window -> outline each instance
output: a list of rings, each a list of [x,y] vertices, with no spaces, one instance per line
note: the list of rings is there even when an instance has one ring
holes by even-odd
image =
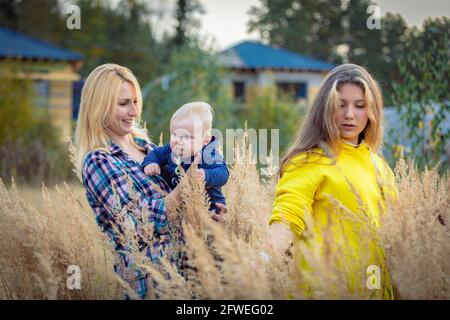
[[[34,104],[38,107],[48,107],[48,102],[50,94],[50,88],[49,81],[43,80],[36,80],[34,81],[33,82],[33,86],[35,95],[34,98]]]
[[[278,82],[277,85],[278,89],[292,97],[293,100],[296,101],[299,99],[306,99],[307,97],[307,87],[306,83],[285,82]]]
[[[234,94],[235,101],[236,100],[240,102],[245,102],[245,83],[243,82],[233,82]]]
[[[72,109],[72,119],[75,120],[78,118],[79,108],[80,107],[81,93],[84,82],[82,79],[81,81],[73,82]]]

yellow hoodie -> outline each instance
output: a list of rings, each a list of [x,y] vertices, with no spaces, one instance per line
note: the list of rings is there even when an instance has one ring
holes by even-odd
[[[323,241],[323,231],[328,222],[328,215],[333,223],[341,232],[336,231],[333,241],[342,245],[345,241],[349,244],[346,257],[346,263],[355,263],[355,268],[359,272],[349,277],[360,284],[356,286],[360,288],[366,287],[366,283],[360,280],[367,276],[367,267],[372,264],[379,266],[382,271],[381,276],[381,289],[374,296],[386,299],[393,299],[389,275],[385,268],[383,253],[379,245],[367,243],[361,244],[361,239],[356,233],[358,229],[355,221],[337,218],[332,199],[337,200],[359,218],[370,222],[374,230],[379,227],[380,215],[385,209],[385,198],[395,199],[397,192],[395,186],[395,179],[392,171],[382,158],[370,151],[368,145],[363,142],[357,147],[343,141],[341,145],[341,151],[336,158],[325,157],[323,149],[315,148],[313,154],[303,153],[293,158],[285,169],[276,189],[272,213],[269,223],[280,222],[288,224],[301,241],[303,232],[306,227],[306,214],[311,214],[317,228],[314,231],[316,240]],[[363,261],[361,267],[356,265],[356,261]],[[303,260],[302,267],[308,268]],[[336,223],[339,219],[343,224]]]

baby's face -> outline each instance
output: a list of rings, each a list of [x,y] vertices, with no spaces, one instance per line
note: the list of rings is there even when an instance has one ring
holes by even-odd
[[[187,158],[193,156],[201,150],[205,143],[203,135],[202,121],[199,117],[195,116],[190,116],[190,117],[179,119],[173,120],[170,126],[171,135],[170,140],[170,144],[172,151],[182,158]]]

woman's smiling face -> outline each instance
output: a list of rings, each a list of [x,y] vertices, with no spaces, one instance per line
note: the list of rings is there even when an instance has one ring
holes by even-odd
[[[137,99],[136,90],[131,82],[124,81],[121,85],[118,99],[113,118],[112,122],[107,128],[114,134],[118,136],[124,136],[133,132],[133,123],[138,114]]]
[[[364,131],[368,122],[368,116],[367,107],[365,104],[365,100],[364,93],[361,87],[356,84],[344,84],[338,90],[340,97],[340,105],[336,117],[336,121],[340,131],[340,136],[345,140],[354,144],[357,144],[359,135]]]

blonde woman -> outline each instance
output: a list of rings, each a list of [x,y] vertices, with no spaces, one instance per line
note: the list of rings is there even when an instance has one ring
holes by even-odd
[[[171,236],[169,232],[170,209],[176,201],[180,201],[180,192],[178,187],[171,191],[160,177],[146,175],[141,169],[141,164],[144,158],[155,146],[150,142],[145,129],[141,126],[142,100],[140,88],[136,78],[129,69],[115,64],[104,64],[92,71],[86,80],[82,91],[79,115],[75,136],[76,156],[76,170],[86,190],[87,199],[95,215],[97,223],[114,244],[118,262],[115,266],[115,271],[133,287],[139,297],[145,298],[148,291],[148,285],[155,285],[146,273],[135,266],[127,241],[122,241],[125,229],[134,231],[139,244],[139,250],[145,254],[151,263],[157,263],[165,253],[165,249],[171,245]],[[152,238],[144,237],[142,230],[154,229]],[[123,207],[126,207],[125,218],[118,218]],[[175,255],[168,257],[173,263],[177,263]],[[220,209],[225,212],[224,206]],[[169,193],[164,197],[163,193]],[[129,209],[132,203],[133,209]]]
[[[281,161],[279,181],[277,185],[270,222],[269,235],[269,248],[274,256],[284,254],[294,241],[301,241],[306,225],[306,214],[310,215],[317,224],[323,226],[327,223],[328,216],[333,205],[330,195],[355,214],[361,214],[361,199],[365,211],[371,221],[378,227],[380,216],[385,207],[385,197],[389,195],[395,197],[396,192],[393,172],[377,153],[382,142],[383,128],[383,106],[381,93],[378,84],[364,68],[353,64],[345,64],[337,67],[330,72],[323,81],[307,117],[294,143]],[[381,253],[380,248],[360,248],[352,223],[347,221],[344,236],[349,242],[350,248],[357,256],[365,250],[373,250]],[[388,274],[384,272],[381,280],[383,285],[378,291],[378,297],[388,299],[393,297]],[[380,268],[384,268],[384,259],[378,260]],[[366,265],[358,275],[366,275]],[[366,281],[360,285],[366,287]],[[337,219],[334,215],[330,219]]]

